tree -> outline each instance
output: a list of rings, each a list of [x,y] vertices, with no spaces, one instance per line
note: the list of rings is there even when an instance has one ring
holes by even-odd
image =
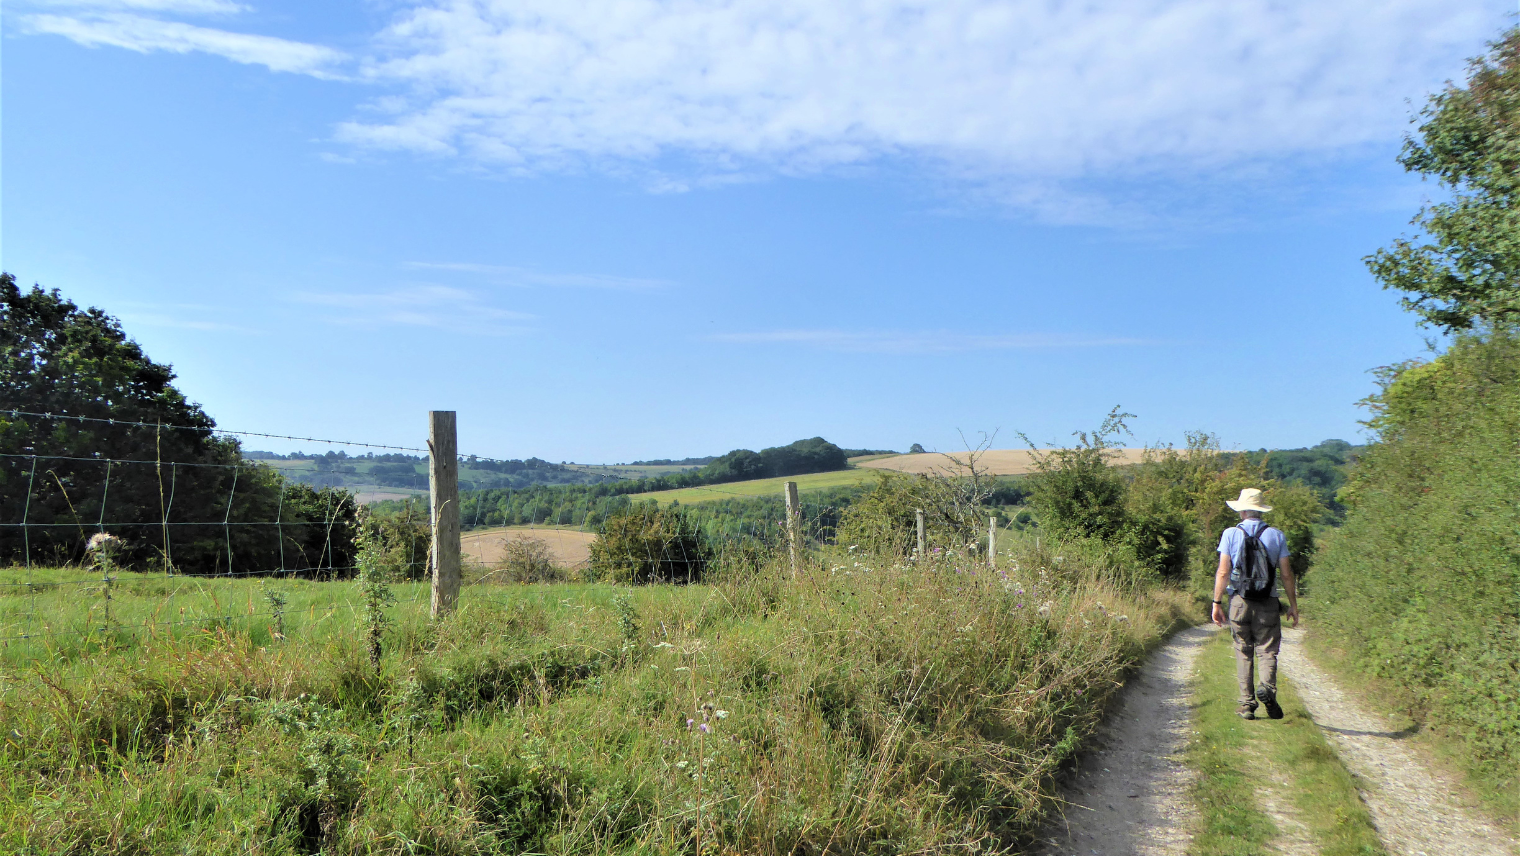
[[[1520,323],[1520,30],[1517,26],[1492,45],[1489,55],[1473,60],[1466,88],[1451,85],[1432,97],[1421,113],[1419,136],[1407,138],[1399,160],[1407,170],[1434,178],[1450,192],[1449,200],[1424,207],[1412,222],[1424,233],[1399,239],[1364,260],[1385,287],[1410,293],[1401,303],[1428,323],[1448,331]]]
[[[173,368],[152,361],[113,318],[97,308],[81,309],[55,291],[21,290],[10,274],[0,274],[0,519],[29,526],[0,528],[0,562],[70,562],[82,558],[86,537],[105,528],[126,542],[120,560],[125,566],[170,565],[192,573],[246,572],[286,568],[352,566],[354,507],[349,494],[288,483],[272,469],[243,460],[237,441],[216,436],[214,421],[173,386]]]
[[[1124,420],[1135,417],[1115,407],[1095,432],[1073,432],[1078,441],[1075,446],[1042,452],[1026,437],[1020,434],[1034,454],[1035,473],[1032,478],[1031,502],[1039,513],[1040,525],[1058,534],[1115,539],[1126,524],[1125,505],[1126,486],[1122,477],[1107,466],[1116,437],[1130,434]]]

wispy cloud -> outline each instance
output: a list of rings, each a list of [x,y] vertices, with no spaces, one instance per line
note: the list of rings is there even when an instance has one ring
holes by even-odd
[[[455,262],[410,262],[407,266],[416,269],[456,272],[480,275],[498,284],[522,286],[539,286],[625,290],[647,290],[667,287],[673,284],[665,280],[593,274],[544,273],[521,267]]]
[[[152,310],[140,311],[127,308],[119,314],[129,328],[141,326],[200,331],[205,332],[228,332],[251,333],[257,331],[221,320],[235,314],[228,310],[200,305],[184,304],[155,304]]]
[[[942,330],[934,331],[853,331],[833,329],[791,330],[717,334],[706,338],[712,341],[740,344],[798,344],[837,352],[916,354],[994,350],[1079,348],[1129,346],[1156,344],[1150,340],[1121,337],[1089,337],[1049,334],[1019,334],[985,335]]]
[[[228,13],[238,11],[241,7],[231,3],[170,1],[155,3],[149,0],[89,3],[89,11],[78,14],[32,14],[21,17],[22,28],[33,33],[60,35],[86,47],[112,46],[144,53],[159,51],[178,53],[200,52],[221,56],[235,62],[265,66],[273,71],[303,74],[324,78],[341,78],[338,68],[347,58],[343,52],[329,47],[267,36],[236,32],[135,14],[100,10],[124,7],[175,12]]]
[[[35,6],[102,11],[123,10],[200,15],[227,15],[247,11],[250,7],[228,0],[33,0]]]
[[[404,326],[428,328],[480,335],[508,335],[526,332],[530,329],[523,323],[537,317],[531,314],[502,309],[491,305],[472,292],[446,286],[432,284],[370,293],[344,292],[302,292],[292,296],[296,302],[338,310],[322,317],[333,323],[363,326]]]

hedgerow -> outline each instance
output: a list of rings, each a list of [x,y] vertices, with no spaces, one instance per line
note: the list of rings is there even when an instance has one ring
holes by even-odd
[[[1429,362],[1404,364],[1384,372],[1382,391],[1371,399],[1378,441],[1367,449],[1341,497],[1350,509],[1341,530],[1328,539],[1315,572],[1316,628],[1355,666],[1402,690],[1401,706],[1435,732],[1446,735],[1463,759],[1511,795],[1520,787],[1520,591],[1520,339],[1508,332],[1457,339],[1446,353]]]

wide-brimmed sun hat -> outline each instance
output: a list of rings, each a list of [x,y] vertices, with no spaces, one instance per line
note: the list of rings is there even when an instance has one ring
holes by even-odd
[[[1244,511],[1255,511],[1265,513],[1272,511],[1272,507],[1261,503],[1262,491],[1255,488],[1246,488],[1241,491],[1238,500],[1226,500],[1226,505],[1237,512]]]

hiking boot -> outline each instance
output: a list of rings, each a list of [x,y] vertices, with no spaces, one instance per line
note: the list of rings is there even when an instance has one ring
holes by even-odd
[[[1255,720],[1256,718],[1254,706],[1247,706],[1243,705],[1237,708],[1237,715],[1246,720]]]
[[[1282,709],[1276,698],[1275,692],[1273,689],[1263,685],[1256,691],[1256,696],[1263,704],[1269,717],[1274,720],[1278,720],[1283,718],[1284,714]]]

